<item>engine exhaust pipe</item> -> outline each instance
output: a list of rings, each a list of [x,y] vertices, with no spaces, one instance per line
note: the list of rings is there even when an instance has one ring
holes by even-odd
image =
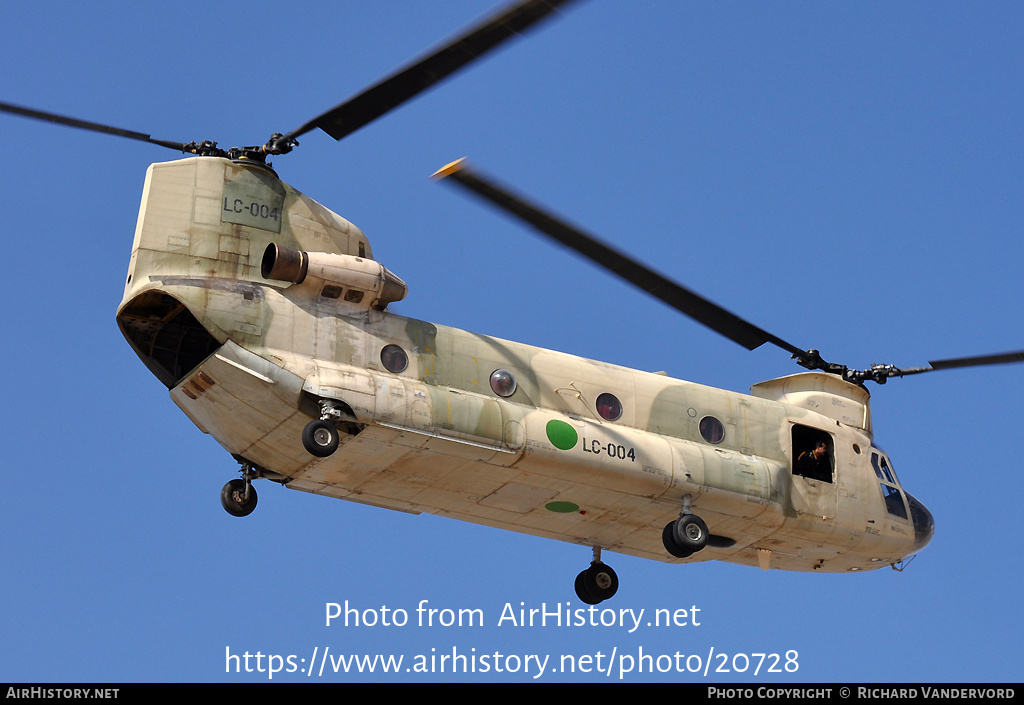
[[[263,278],[272,280],[289,282],[301,285],[307,275],[309,263],[309,255],[305,252],[291,249],[272,243],[266,249],[262,258],[261,271]]]

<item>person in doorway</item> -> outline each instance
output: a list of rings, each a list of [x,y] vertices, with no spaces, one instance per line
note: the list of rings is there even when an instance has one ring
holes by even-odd
[[[803,452],[799,456],[796,463],[796,472],[800,475],[812,479],[824,481],[831,481],[832,471],[830,460],[828,456],[827,444],[823,441],[819,441],[814,448]]]

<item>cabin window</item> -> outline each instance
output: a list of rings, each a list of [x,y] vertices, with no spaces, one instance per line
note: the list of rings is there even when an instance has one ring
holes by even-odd
[[[904,519],[908,519],[906,507],[902,494],[894,474],[889,465],[887,458],[883,455],[873,452],[871,462],[876,475],[880,480],[879,485],[887,512],[892,515]]]
[[[350,303],[358,304],[362,301],[364,296],[364,292],[360,290],[354,289],[350,289],[345,293],[344,300]]]
[[[405,351],[399,346],[394,344],[389,344],[382,349],[380,356],[383,366],[389,371],[395,373],[402,373],[408,366],[409,358]]]
[[[724,439],[725,431],[724,426],[720,420],[713,416],[704,416],[699,423],[699,430],[702,437],[705,441],[714,444],[718,444]]]
[[[822,430],[800,425],[794,425],[792,430],[793,474],[813,480],[833,483],[833,450],[834,446],[831,435]]]
[[[623,409],[621,402],[616,396],[610,393],[602,393],[597,397],[596,406],[599,415],[605,420],[612,421],[619,419],[621,417]]]
[[[509,397],[513,395],[517,388],[517,383],[512,373],[503,369],[497,369],[490,376],[490,386],[493,392],[501,397]]]
[[[331,284],[326,284],[323,288],[320,294],[321,297],[329,299],[338,299],[341,295],[343,290],[342,287]]]

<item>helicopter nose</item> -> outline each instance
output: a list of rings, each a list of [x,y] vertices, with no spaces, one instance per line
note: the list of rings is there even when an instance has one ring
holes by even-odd
[[[930,541],[934,533],[935,526],[933,517],[931,513],[921,502],[911,495],[907,493],[912,519],[915,531],[915,548],[918,550],[923,549]]]

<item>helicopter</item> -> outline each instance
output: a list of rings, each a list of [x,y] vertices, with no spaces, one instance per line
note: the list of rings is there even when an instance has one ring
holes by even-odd
[[[886,454],[874,446],[866,383],[939,369],[1020,361],[1021,353],[930,362],[927,368],[874,367],[855,371],[766,333],[524,202],[462,163],[439,174],[483,196],[750,350],[768,342],[792,355],[809,372],[756,385],[749,397],[395,316],[386,309],[408,294],[402,279],[374,261],[369,241],[359,229],[281,181],[264,158],[294,150],[299,137],[317,127],[340,139],[363,120],[333,111],[260,146],[222,150],[211,142],[181,144],[5,105],[6,112],[112,133],[180,150],[194,156],[150,168],[118,323],[128,341],[189,418],[239,459],[243,477],[226,484],[221,498],[228,512],[245,516],[257,505],[253,481],[262,477],[296,489],[404,511],[430,512],[593,547],[592,566],[576,577],[577,596],[588,603],[614,596],[618,576],[601,560],[602,549],[673,562],[717,559],[776,569],[846,572],[898,564],[925,546],[933,530],[932,516],[899,484]],[[525,2],[459,39],[459,48],[498,28],[525,29],[518,18],[566,4]],[[376,103],[365,115],[400,104],[389,78],[345,105]],[[825,468],[799,469],[800,454],[824,444]]]

